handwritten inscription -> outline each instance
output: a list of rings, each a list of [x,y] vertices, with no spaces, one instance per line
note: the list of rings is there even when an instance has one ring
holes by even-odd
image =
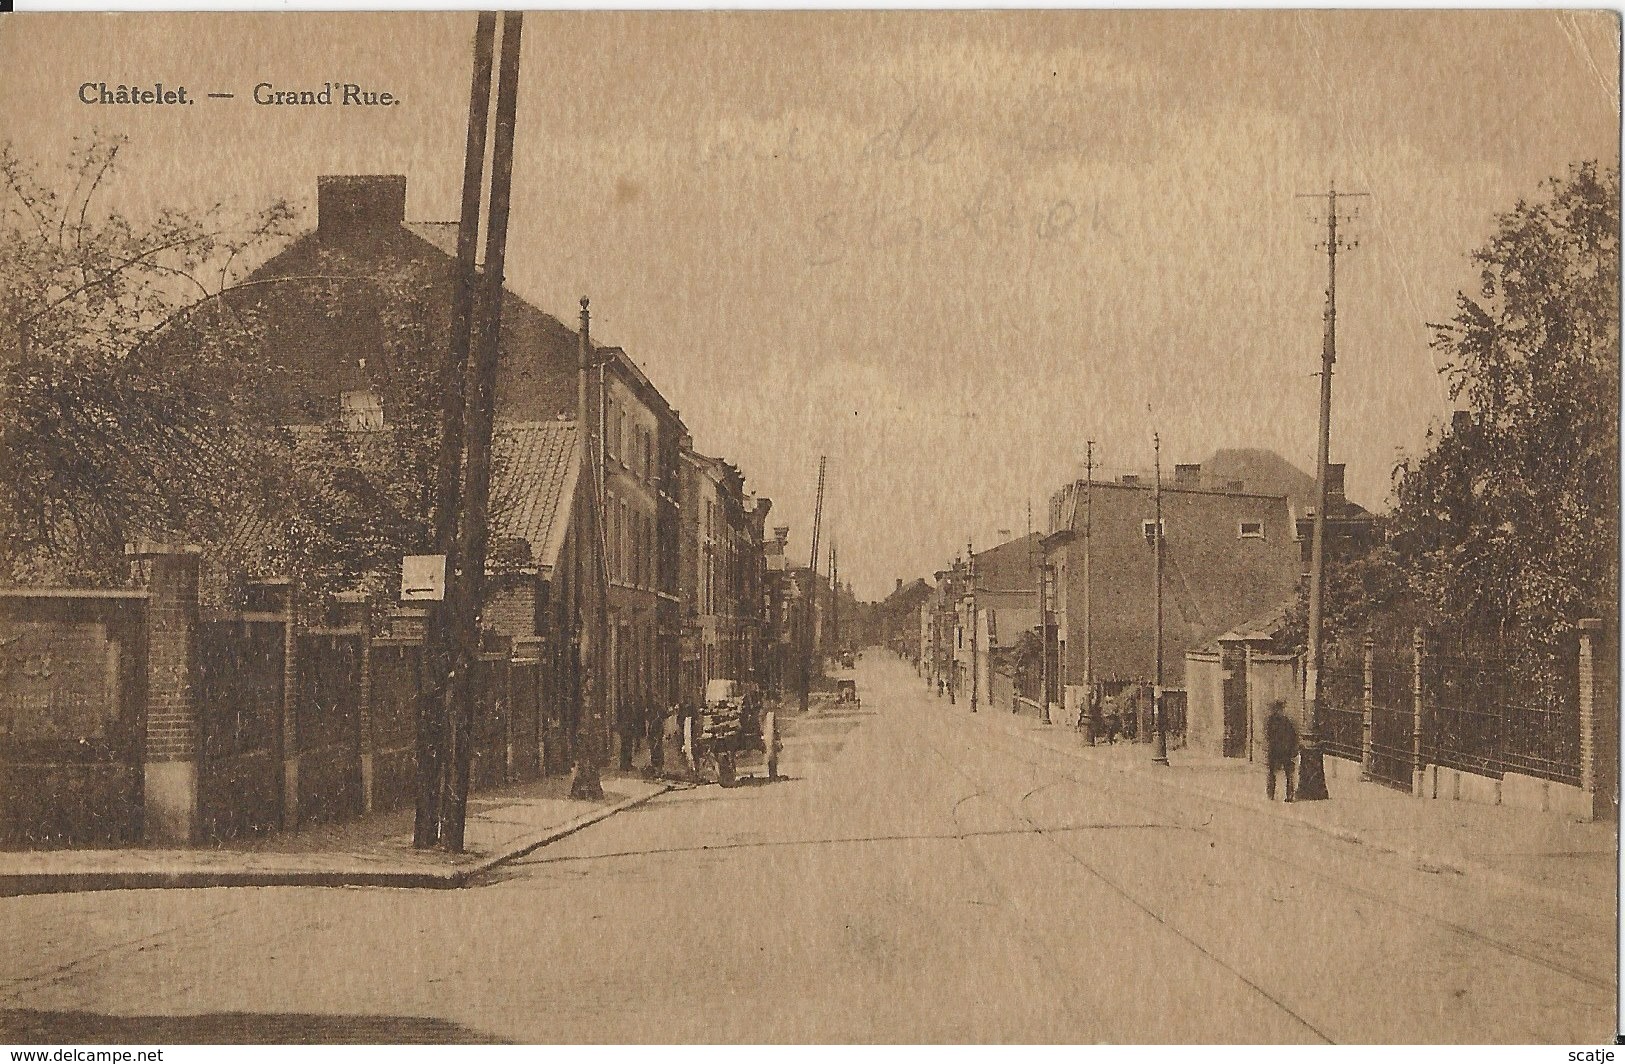
[[[826,212],[814,219],[809,264],[815,267],[828,266],[868,252],[930,247],[956,238],[995,242],[1016,239],[1055,243],[1074,241],[1082,232],[1113,233],[1098,199],[1083,205],[1069,198],[1020,200],[995,198],[986,187],[956,208],[931,211],[909,204],[874,204],[863,210]]]
[[[929,200],[875,190],[855,193],[843,206],[811,218],[805,259],[811,267],[826,267],[866,255],[928,250],[950,242],[1074,244],[1086,235],[1117,235],[1098,195],[1030,192],[1020,178],[1001,171],[967,194],[944,191]],[[1063,155],[1074,150],[1062,122],[1046,117],[1010,121],[993,133],[966,138],[952,124],[934,119],[918,104],[854,138],[849,128],[837,137],[825,137],[798,124],[749,131],[721,133],[701,146],[695,163],[702,169],[713,170],[733,165],[750,166],[818,164],[842,173],[872,172],[886,185],[912,167],[960,166],[988,173],[984,154],[991,149],[1008,159],[1029,160],[1045,172]]]

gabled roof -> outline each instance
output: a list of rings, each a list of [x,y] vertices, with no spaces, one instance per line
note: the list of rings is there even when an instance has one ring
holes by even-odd
[[[1263,448],[1232,448],[1217,450],[1201,467],[1204,480],[1223,482],[1235,480],[1243,482],[1243,491],[1285,496],[1292,502],[1296,512],[1301,513],[1313,503],[1316,484],[1315,477],[1293,465],[1274,451]]]
[[[1222,484],[1232,481],[1243,481],[1245,491],[1286,496],[1297,516],[1312,514],[1316,490],[1316,479],[1314,475],[1297,467],[1273,451],[1263,448],[1218,449],[1202,466],[1202,477],[1205,482]],[[1328,506],[1328,518],[1361,519],[1370,517],[1369,511],[1346,497],[1340,507],[1334,502]]]
[[[456,221],[424,222],[405,221],[401,223],[403,228],[425,240],[446,255],[455,258],[457,254],[457,241],[460,223]]]
[[[976,590],[995,592],[1032,592],[1036,590],[1036,571],[1041,554],[1041,533],[1033,533],[974,554]]]
[[[497,461],[492,489],[494,506],[493,538],[520,538],[529,544],[531,563],[544,569],[555,566],[569,525],[580,461],[578,435],[574,420],[543,422],[517,422],[500,425],[493,441]]]
[[[657,412],[679,420],[677,412],[671,408],[664,396],[627,352],[619,346],[601,346],[594,344],[599,357],[607,359],[621,371],[631,385],[644,399],[657,407]],[[431,222],[406,221],[401,224],[404,229],[426,241],[445,255],[455,258],[457,253],[457,242],[460,223],[455,221]],[[562,328],[569,329],[560,322]]]
[[[1215,638],[1203,649],[1216,650],[1221,642],[1239,641],[1252,642],[1273,642],[1289,627],[1298,604],[1298,597],[1295,593],[1268,610],[1247,620]]]
[[[490,511],[492,516],[490,559],[498,559],[503,541],[523,540],[528,546],[528,558],[515,559],[522,565],[548,569],[556,565],[569,528],[579,465],[578,435],[574,421],[506,422],[496,425],[493,436],[494,461]],[[260,514],[249,514],[224,538],[217,560],[252,576],[278,575],[278,560],[289,549],[287,532],[276,519]],[[299,425],[285,427],[297,450],[315,446],[322,438],[324,430],[319,426]]]

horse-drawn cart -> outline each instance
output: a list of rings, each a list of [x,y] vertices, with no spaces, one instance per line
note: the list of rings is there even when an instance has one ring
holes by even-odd
[[[693,753],[695,767],[714,766],[718,782],[723,787],[733,787],[742,768],[764,766],[768,780],[777,779],[780,745],[776,714],[770,710],[764,711],[755,686],[728,679],[709,681]]]

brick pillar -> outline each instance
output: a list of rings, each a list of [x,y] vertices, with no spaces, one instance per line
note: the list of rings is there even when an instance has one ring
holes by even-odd
[[[1374,658],[1375,647],[1372,639],[1368,637],[1363,642],[1362,734],[1361,779],[1367,781],[1372,780],[1373,760],[1373,724],[1374,706],[1373,702]]]
[[[126,553],[139,579],[143,577],[147,588],[146,716],[144,754],[143,841],[186,846],[197,842],[201,830],[198,787],[200,746],[197,693],[200,558],[198,548],[143,542],[126,545]]]
[[[282,830],[298,830],[300,819],[298,706],[300,697],[298,686],[298,619],[294,593],[290,585],[283,604],[283,710],[281,720],[281,747],[283,768]]]
[[[359,756],[363,803],[363,813],[371,813],[374,807],[374,758],[376,746],[371,710],[372,602],[364,592],[350,591],[335,595],[338,624],[345,627],[357,627],[360,631],[359,653],[358,704]]]
[[[1413,708],[1411,761],[1413,785],[1412,794],[1419,797],[1432,797],[1427,792],[1422,757],[1423,719],[1424,711],[1424,663],[1426,652],[1426,641],[1422,629],[1416,628],[1413,634],[1413,667],[1412,682]]]
[[[1617,816],[1618,790],[1618,763],[1612,756],[1617,747],[1618,707],[1617,645],[1601,619],[1590,618],[1579,621],[1578,688],[1580,727],[1580,772],[1582,789],[1590,798],[1594,820]]]

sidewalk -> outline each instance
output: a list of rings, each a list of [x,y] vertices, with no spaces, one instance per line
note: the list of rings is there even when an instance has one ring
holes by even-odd
[[[1148,744],[1089,747],[1075,729],[1006,713],[977,714],[985,724],[1026,741],[1124,773],[1160,780],[1191,793],[1305,826],[1348,843],[1400,856],[1428,872],[1486,877],[1590,907],[1616,905],[1619,868],[1618,826],[1611,823],[1583,823],[1559,814],[1459,801],[1421,799],[1392,788],[1342,775],[1328,779],[1329,801],[1271,804],[1264,796],[1264,768],[1250,761],[1217,757],[1188,750],[1170,750],[1168,767],[1153,764]]]
[[[413,810],[410,806],[334,824],[309,825],[302,830],[236,841],[221,848],[173,849],[144,848],[0,851],[0,896],[115,889],[240,886],[376,886],[434,888],[458,888],[484,872],[670,789],[670,782],[605,773],[603,801],[587,802],[568,798],[568,778],[552,778],[471,795],[462,855],[412,849]]]

